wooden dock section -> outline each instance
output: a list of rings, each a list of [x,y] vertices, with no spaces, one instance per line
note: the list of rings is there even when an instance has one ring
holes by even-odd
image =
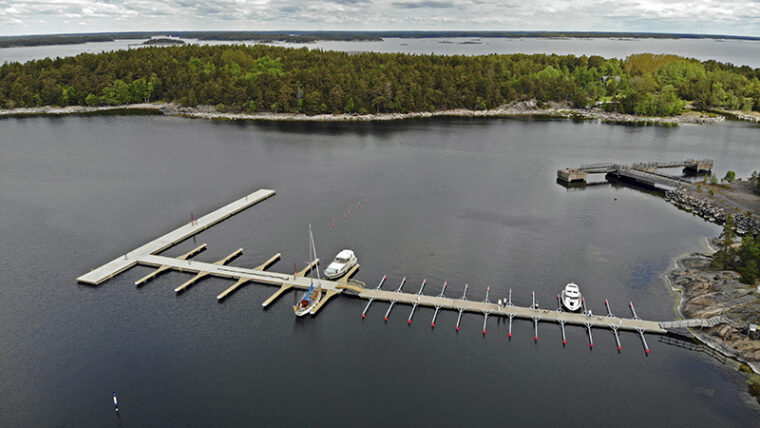
[[[260,189],[206,215],[194,221],[184,225],[166,234],[95,269],[77,278],[77,282],[93,285],[97,285],[118,274],[136,265],[139,258],[161,252],[226,219],[233,215],[274,195],[276,191],[267,189]]]
[[[530,320],[538,319],[543,322],[565,323],[569,325],[588,326],[602,328],[614,327],[621,330],[642,331],[649,333],[666,333],[666,329],[661,326],[659,322],[636,319],[601,316],[589,316],[582,314],[516,306],[500,306],[494,303],[394,291],[363,288],[355,295],[359,298],[376,301],[394,302],[401,304],[425,306],[442,310],[460,311],[506,317],[510,316]],[[313,281],[319,283],[325,292],[324,301],[346,290],[348,275],[340,280],[318,280],[307,277],[249,269],[196,261],[189,263],[175,258],[151,255],[138,259],[139,264],[156,267],[167,266],[180,272],[201,273],[219,277],[281,287],[262,305],[267,307],[283,293],[291,289],[307,290]],[[325,303],[320,303],[312,313],[316,313]],[[351,286],[352,291],[357,292],[358,286]]]

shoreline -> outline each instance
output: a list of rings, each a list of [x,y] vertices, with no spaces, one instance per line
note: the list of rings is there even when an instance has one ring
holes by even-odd
[[[727,311],[735,308],[738,302],[747,305],[756,305],[757,296],[748,297],[749,292],[754,286],[740,283],[736,272],[712,270],[709,264],[713,255],[695,252],[680,255],[673,259],[671,267],[663,274],[663,279],[669,289],[679,294],[676,304],[676,312],[682,319],[723,315],[730,319],[728,323],[705,329],[696,330],[691,328],[687,329],[699,342],[725,356],[748,366],[756,375],[760,375],[760,341],[749,339],[742,331],[740,314]],[[713,248],[710,239],[706,237],[706,246],[709,251]],[[722,287],[717,290],[718,283]],[[747,304],[746,300],[754,300]]]
[[[213,106],[184,107],[173,103],[147,103],[110,106],[75,106],[59,107],[51,106],[28,108],[0,109],[0,118],[45,117],[76,115],[119,114],[159,114],[192,118],[215,120],[291,121],[314,122],[353,122],[386,121],[443,117],[474,117],[478,118],[497,117],[543,117],[585,120],[598,120],[602,122],[647,125],[677,126],[683,124],[709,124],[725,122],[726,117],[719,114],[710,115],[692,111],[688,111],[674,117],[649,117],[603,111],[599,109],[577,109],[559,105],[540,108],[532,100],[508,105],[489,110],[471,110],[459,109],[430,112],[360,114],[331,114],[309,115],[294,113],[228,113],[216,111]]]

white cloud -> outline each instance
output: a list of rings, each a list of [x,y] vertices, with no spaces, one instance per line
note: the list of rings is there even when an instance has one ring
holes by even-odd
[[[517,30],[636,31],[760,35],[760,4],[755,0],[535,0],[526,2],[521,0],[259,0],[0,0],[0,35],[93,31],[188,30],[284,30],[288,29],[361,30]]]

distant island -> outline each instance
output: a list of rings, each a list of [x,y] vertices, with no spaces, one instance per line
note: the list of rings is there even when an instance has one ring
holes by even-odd
[[[0,37],[0,48],[30,46],[77,44],[92,42],[105,42],[119,40],[136,40],[165,35],[183,39],[195,39],[205,41],[248,41],[271,42],[308,43],[319,41],[380,41],[386,38],[612,38],[631,39],[646,38],[669,39],[724,39],[760,41],[760,37],[731,35],[674,33],[585,32],[529,31],[175,31],[171,32],[117,32],[7,36]]]
[[[191,45],[160,48],[144,48],[0,65],[0,108],[8,110],[52,106],[82,106],[93,108],[153,102],[171,103],[194,112],[229,114],[270,115],[271,119],[283,114],[323,115],[325,120],[353,118],[357,115],[392,115],[396,118],[453,111],[460,115],[491,115],[510,114],[508,108],[569,108],[583,116],[589,111],[614,120],[620,113],[646,119],[653,117],[680,117],[687,109],[733,111],[752,120],[760,119],[760,69],[669,55],[637,54],[622,60],[591,56],[528,54],[461,56],[360,53],[312,50],[259,45]],[[695,119],[702,122],[706,113],[699,113]]]
[[[142,43],[142,45],[153,46],[158,46],[179,45],[183,45],[186,43],[182,39],[170,36],[153,36],[148,40]]]

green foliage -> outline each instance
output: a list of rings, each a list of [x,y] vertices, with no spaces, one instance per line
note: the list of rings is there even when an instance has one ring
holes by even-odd
[[[739,248],[732,248],[733,242],[736,237],[734,229],[734,220],[733,215],[728,213],[721,237],[720,250],[714,254],[711,267],[722,270],[733,270],[739,273],[742,281],[748,284],[754,284],[760,277],[760,235],[748,235],[743,238]]]
[[[730,184],[734,181],[736,177],[736,173],[733,171],[728,170],[726,174],[722,181],[726,182]]]
[[[760,277],[760,235],[747,235],[742,239],[741,244],[738,248],[730,248],[730,242],[726,244],[726,236],[721,243],[721,248],[713,257],[712,266],[717,269],[724,270],[734,270],[740,274],[742,282],[749,284],[754,284]],[[729,238],[733,239],[733,237],[729,235]]]
[[[636,114],[651,116],[667,116],[679,114],[683,111],[684,102],[677,97],[675,88],[670,85],[666,85],[658,94],[648,93],[635,105],[634,110]]]
[[[510,102],[535,99],[539,105],[550,101],[567,102],[578,108],[600,100],[611,103],[606,108],[642,115],[671,115],[681,113],[686,101],[705,108],[711,107],[760,110],[760,71],[712,62],[701,62],[669,55],[638,54],[624,60],[568,55],[524,55],[448,56],[365,53],[361,54],[268,46],[221,45],[212,46],[187,45],[176,47],[158,48],[154,47],[17,63],[0,65],[0,108],[29,107],[43,105],[114,105],[147,102],[154,100],[191,105],[224,105],[227,111],[265,111],[316,114],[437,111],[449,109],[492,109]]]

